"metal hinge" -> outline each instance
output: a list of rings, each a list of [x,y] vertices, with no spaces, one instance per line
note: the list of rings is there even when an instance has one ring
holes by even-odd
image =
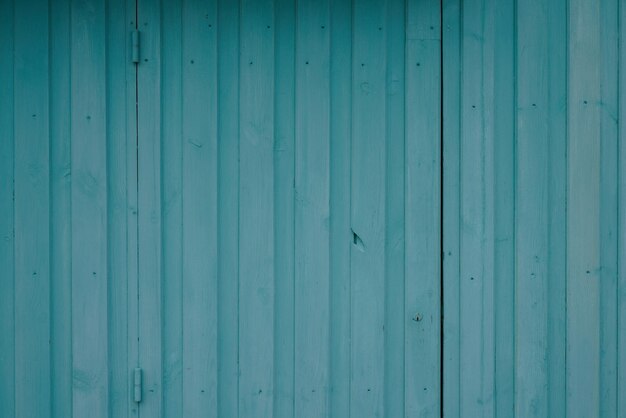
[[[138,403],[141,402],[142,398],[142,369],[138,367],[134,369],[133,378],[133,398],[134,402]]]
[[[139,49],[140,47],[140,37],[138,29],[131,32],[132,57],[132,62],[135,63],[139,63],[140,61]]]

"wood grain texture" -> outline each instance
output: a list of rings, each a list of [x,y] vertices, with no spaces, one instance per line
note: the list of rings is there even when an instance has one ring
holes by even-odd
[[[140,61],[142,76],[137,86],[137,103],[141,104],[145,113],[150,113],[151,117],[137,117],[137,195],[138,205],[137,234],[138,262],[137,279],[138,299],[137,303],[138,319],[138,365],[143,369],[142,376],[143,391],[140,415],[157,417],[163,415],[163,364],[161,344],[163,340],[162,280],[161,240],[162,236],[162,211],[161,166],[161,92],[160,88],[161,62],[159,53],[161,9],[157,2],[137,1],[137,26],[140,31]],[[210,227],[214,226],[215,222],[208,213]],[[126,66],[133,69],[133,64],[125,59]]]
[[[2,260],[6,261],[2,275],[1,412],[6,415],[67,417],[206,416],[436,416],[439,412],[439,272],[440,54],[439,2],[292,2],[188,2],[80,0],[29,5],[3,1],[0,49],[10,60],[0,62],[2,125]],[[131,401],[131,371],[142,368],[142,403]],[[130,32],[140,30],[140,63],[130,62]]]
[[[116,0],[108,2],[106,10],[107,47],[106,52],[107,94],[106,102],[107,124],[107,220],[108,302],[108,339],[109,409],[111,415],[122,417],[138,416],[137,406],[130,402],[131,390],[130,373],[138,364],[136,347],[137,337],[137,280],[136,257],[137,212],[136,208],[137,184],[136,180],[137,166],[135,107],[135,67],[128,59],[129,54],[128,35],[130,28],[135,26],[135,1]]]
[[[352,103],[351,184],[351,227],[353,244],[351,250],[351,415],[362,417],[382,416],[384,409],[384,324],[385,254],[385,170],[386,166],[385,145],[386,86],[385,81],[386,60],[380,57],[385,57],[385,21],[386,11],[383,3],[367,0],[358,0],[353,3]]]
[[[238,274],[239,200],[239,143],[238,139],[239,131],[239,56],[239,6],[234,2],[224,0],[218,3],[217,25],[218,71],[218,161],[218,330],[218,404],[217,415],[221,417],[238,417],[238,412],[238,300],[239,278]]]
[[[494,48],[494,92],[498,92],[494,98],[494,182],[493,186],[494,200],[494,292],[495,327],[494,374],[495,393],[494,410],[496,416],[514,416],[515,382],[515,271],[515,193],[515,139],[516,115],[515,94],[516,88],[515,77],[516,49],[510,46],[516,45],[516,8],[513,2],[497,2],[494,14],[495,21],[494,30],[496,34]]]
[[[274,266],[275,281],[274,320],[274,388],[273,413],[275,418],[288,418],[294,416],[295,402],[294,396],[295,386],[295,316],[295,227],[295,186],[296,108],[295,104],[296,90],[296,2],[292,0],[275,1],[274,72],[274,183],[275,187],[274,198],[274,232],[275,236],[274,247],[276,262]]]
[[[274,298],[275,294],[274,211],[274,93],[274,5],[272,1],[260,1],[246,0],[241,2],[240,19],[240,55],[242,60],[240,69],[239,124],[239,246],[239,415],[247,417],[261,417],[273,415],[274,367]]]
[[[217,373],[217,416],[352,416],[438,414],[439,402],[439,139],[439,104],[439,2],[411,3],[410,32],[402,24],[409,12],[401,2],[351,4],[345,1],[298,3],[287,0],[279,2],[219,2],[215,16],[201,12],[201,3],[169,3],[161,12],[160,107],[139,105],[139,120],[161,111],[163,230],[161,247],[164,269],[162,298],[149,303],[163,303],[164,384],[176,382],[165,394],[164,410],[175,414],[180,408],[198,411],[201,400],[188,395]],[[206,290],[189,294],[184,289],[201,254],[188,254],[184,244],[191,237],[204,243],[217,238],[217,252],[204,252],[204,263],[217,265],[216,325],[195,299]],[[196,136],[213,135],[211,83],[213,66],[196,57],[217,30],[217,53],[213,57],[217,71],[217,146],[191,168],[178,148],[187,146],[186,126],[192,126]],[[197,354],[217,343],[218,364],[196,366]],[[217,229],[205,230],[198,216],[217,210]],[[430,316],[421,325],[412,320],[417,305]],[[192,381],[174,377],[181,367],[183,376],[195,368],[200,374]],[[405,216],[411,219],[411,245],[405,244]],[[182,25],[188,19],[204,16],[204,24]],[[139,88],[153,76],[139,70]],[[423,61],[423,67],[409,68],[408,58]],[[217,166],[217,185],[211,179],[213,161]],[[180,274],[183,290],[173,282]],[[210,333],[198,340],[200,330]],[[411,89],[404,89],[409,76]],[[407,111],[420,117],[408,118]]]
[[[297,13],[296,50],[295,152],[295,290],[294,305],[295,309],[294,414],[300,417],[311,417],[328,414],[329,404],[329,323],[330,268],[329,264],[330,182],[330,89],[329,2],[310,1],[298,1]]]
[[[50,325],[51,391],[51,417],[72,417],[72,359],[71,296],[71,157],[70,114],[69,110],[71,77],[70,68],[70,1],[58,1],[50,4],[49,15],[50,53],[49,57],[50,79],[50,201]]]
[[[217,404],[217,189],[217,94],[216,29],[208,24],[216,18],[216,2],[208,3],[193,1],[183,3],[182,65],[183,69],[182,86],[183,91],[182,108],[182,176],[183,244],[182,288],[183,308],[183,415],[191,417],[216,416]]]
[[[480,1],[474,4],[450,2],[443,7],[444,33],[444,252],[444,416],[619,416],[620,334],[619,250],[618,121],[619,50],[616,42],[621,25],[617,2],[545,2],[528,0],[512,5]],[[493,265],[493,284],[475,294],[463,279],[474,271],[490,272]],[[473,318],[482,310],[496,319],[479,328]],[[481,389],[494,373],[495,389],[492,395],[480,398]],[[479,95],[487,105],[484,109],[472,99]],[[461,245],[461,260],[455,260],[453,250]],[[477,149],[476,130],[482,138],[483,149]],[[482,126],[478,126],[473,112],[481,112]]]
[[[107,233],[107,188],[106,139],[107,135],[105,46],[105,3],[96,0],[73,3],[71,11],[72,49],[71,71],[72,75],[71,101],[76,110],[72,112],[71,121],[72,146],[71,150],[72,178],[72,339],[73,413],[77,416],[88,415],[96,418],[105,417],[110,399],[109,395],[107,354],[108,350]]]
[[[626,160],[626,130],[620,121],[626,120],[626,71],[618,71],[618,86],[618,106],[616,114],[618,118],[618,150],[617,154],[618,162],[618,188],[617,192],[618,202],[618,221],[617,242],[618,257],[617,302],[617,362],[618,366],[616,379],[617,403],[617,416],[626,414],[626,365],[626,261],[626,209]],[[626,19],[626,4],[621,0],[618,4],[619,26],[619,39],[625,39],[626,33]],[[626,63],[626,45],[622,42],[618,43],[618,58],[619,68],[623,68]]]
[[[623,0],[526,0],[510,3],[489,0],[413,1],[224,1],[84,0],[24,3],[0,0],[0,346],[0,415],[25,417],[236,416],[502,416],[621,416],[624,412],[626,292],[624,282],[624,136],[618,120],[623,116]],[[130,402],[130,370],[144,368],[144,403]],[[142,43],[139,67],[129,62],[129,32],[138,26]]]
[[[460,417],[460,399],[461,395],[460,372],[461,349],[460,340],[461,335],[460,298],[460,229],[461,181],[460,172],[461,150],[461,113],[460,109],[462,80],[461,76],[462,44],[462,23],[463,9],[460,1],[448,1],[442,3],[442,76],[443,80],[442,101],[442,139],[443,143],[442,150],[442,222],[445,222],[442,229],[443,251],[442,275],[443,287],[443,324],[441,340],[443,346],[442,373],[443,377],[442,400],[442,414],[446,417]],[[449,71],[454,67],[458,71]]]
[[[460,305],[461,328],[460,333],[460,408],[462,416],[493,416],[494,373],[493,296],[494,276],[493,265],[493,188],[488,180],[493,179],[493,82],[494,2],[486,0],[477,0],[464,5],[463,46],[461,101],[461,148],[460,171],[461,180],[460,213]]]
[[[161,245],[162,259],[162,300],[151,303],[162,303],[162,332],[163,416],[182,416],[183,412],[183,292],[183,154],[182,126],[183,116],[183,108],[182,104],[183,88],[181,80],[183,72],[182,24],[183,14],[179,3],[175,2],[162,3],[160,27],[161,31],[161,43],[152,47],[160,49],[155,57],[160,63],[160,109],[167,117],[161,117],[160,143],[161,149],[161,187],[162,241]],[[162,80],[172,80],[164,84]]]
[[[412,99],[411,87],[424,91],[426,86],[416,87],[418,83],[410,82],[418,78],[406,64],[413,60],[411,42],[406,40],[407,29],[405,19],[413,25],[417,11],[412,2],[408,9],[403,1],[388,1],[385,19],[386,38],[385,53],[386,67],[385,80],[387,99],[385,119],[385,163],[386,167],[385,190],[385,296],[384,329],[385,333],[384,348],[385,352],[384,373],[384,416],[405,416],[405,398],[420,394],[417,383],[411,380],[407,382],[408,387],[403,390],[397,389],[405,386],[405,369],[415,364],[405,356],[406,342],[411,340],[405,334],[405,325],[412,327],[413,323],[405,320],[406,302],[415,297],[415,293],[408,294],[411,288],[405,278],[405,271],[410,278],[414,273],[405,267],[407,244],[413,234],[406,220],[411,218],[410,214],[405,217],[405,205],[411,203],[412,187],[407,187],[405,169],[409,173],[413,172],[413,167],[405,160],[406,151],[418,137],[408,127],[413,126],[410,120],[405,124],[405,112],[423,114],[414,108],[416,101],[406,100],[407,96]],[[425,144],[429,142],[426,136],[417,140]],[[427,208],[419,208],[419,212],[427,213]],[[428,100],[419,101],[426,106]],[[432,83],[433,88],[438,88],[436,83]],[[408,328],[408,335],[414,334]],[[425,94],[429,99],[432,94]],[[409,376],[415,374],[410,370]],[[423,117],[428,117],[425,111]]]
[[[14,128],[15,109],[14,98],[15,91],[14,80],[15,65],[14,60],[14,1],[2,0],[0,4],[0,54],[3,58],[0,62],[0,128],[0,262],[3,267],[0,277],[0,332],[2,336],[0,340],[0,416],[15,416],[15,229],[14,184],[15,147]]]
[[[567,416],[575,417],[598,416],[600,407],[600,322],[600,186],[601,130],[600,118],[601,82],[599,62],[601,58],[600,23],[600,3],[593,4],[581,1],[573,1],[569,5],[568,94],[568,111],[567,252]]]
[[[117,371],[124,376],[117,377],[124,392],[124,398],[118,400],[120,413],[133,418],[139,416],[139,406],[133,401],[132,380],[133,372],[139,365],[139,292],[138,265],[139,261],[138,244],[139,235],[138,222],[139,215],[138,198],[138,149],[137,136],[138,132],[137,115],[137,87],[138,79],[137,67],[134,67],[126,77],[126,145],[126,173],[126,200],[125,204],[127,225],[126,230],[127,241],[126,264],[127,314],[127,364],[124,370]],[[128,24],[126,33],[125,64],[128,65],[128,58],[131,54],[128,42],[129,32],[136,30],[138,26],[136,0],[126,1],[126,20]],[[122,411],[123,407],[127,410],[126,414]]]
[[[618,59],[619,18],[617,1],[606,1],[601,4],[598,28],[601,40],[600,83],[601,105],[600,114],[600,166],[599,170],[600,182],[599,196],[600,242],[600,270],[599,274],[600,290],[600,315],[598,327],[600,327],[599,416],[618,416],[618,405],[619,387],[617,379],[619,369],[618,354],[618,298],[616,297],[618,289],[618,227],[619,205],[618,200],[619,168],[618,101],[618,85],[619,63]]]
[[[617,320],[617,362],[618,366],[616,383],[617,387],[617,416],[626,414],[626,367],[622,367],[626,362],[626,332],[624,328],[626,324],[626,261],[626,212],[626,163],[626,130],[623,123],[618,123],[618,191],[618,232],[618,279],[616,296],[618,305]],[[618,120],[626,120],[626,71],[620,71],[626,64],[626,49],[622,41],[618,44],[618,109],[617,113]],[[619,28],[619,39],[625,39],[626,33],[626,4],[623,0],[618,2]]]
[[[412,1],[407,3],[406,15],[405,110],[404,156],[405,166],[404,205],[405,227],[404,233],[405,245],[404,282],[405,400],[404,417],[416,416],[431,417],[440,416],[441,302],[441,243],[440,239],[441,191],[440,175],[441,171],[441,97],[440,4],[436,1]],[[389,159],[388,170],[394,165]]]
[[[516,99],[517,109],[516,128],[515,219],[517,227],[515,233],[516,258],[515,285],[515,328],[517,369],[515,374],[516,416],[545,416],[548,412],[548,298],[549,226],[549,194],[547,181],[549,170],[548,102],[550,90],[549,79],[549,51],[544,30],[524,30],[517,33],[517,74]],[[517,10],[517,27],[529,28],[532,23],[547,29],[548,20],[547,11],[542,2],[528,1],[519,4]]]
[[[567,78],[563,76],[567,69],[567,2],[563,0],[548,3],[548,26],[550,31],[548,35],[548,83],[549,87],[548,104],[548,141],[549,145],[548,186],[549,211],[548,220],[549,237],[547,289],[548,295],[548,376],[548,416],[562,416],[566,414],[566,297],[567,276],[566,269],[566,255],[567,245],[562,244],[566,242],[567,174]]]
[[[49,69],[45,58],[49,53],[48,4],[42,0],[31,4],[16,2],[14,12],[14,66],[14,150],[15,154],[14,171],[14,233],[15,302],[14,306],[15,338],[15,416],[34,417],[47,414],[50,409],[50,329],[50,255],[49,172],[50,168],[49,109]],[[37,391],[39,400],[32,403],[32,390]]]
[[[351,293],[350,254],[353,243],[350,236],[350,221],[351,119],[352,66],[351,57],[352,50],[351,35],[352,25],[351,12],[351,2],[347,0],[331,0],[330,5],[330,47],[331,51],[330,66],[330,249],[330,405],[329,416],[335,418],[350,416],[350,393],[351,317]]]

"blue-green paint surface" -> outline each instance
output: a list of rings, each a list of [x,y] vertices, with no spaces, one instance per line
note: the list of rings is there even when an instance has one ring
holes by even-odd
[[[618,122],[623,115],[623,52],[624,2],[617,0],[586,1],[582,0],[519,0],[515,2],[473,1],[443,1],[443,210],[444,276],[443,411],[445,417],[625,417],[626,387],[624,379],[624,305],[624,183],[624,133]]]
[[[0,0],[0,417],[283,417],[623,417],[626,413],[626,229],[626,146],[619,120],[626,118],[623,40],[626,5],[623,0],[519,0],[510,3],[491,0],[324,0],[163,1],[151,0]],[[142,368],[142,403],[133,403],[132,373]],[[140,31],[140,64],[132,64],[131,32]]]
[[[437,1],[227,1],[81,0],[22,2],[0,1],[0,106],[2,270],[0,284],[0,417],[313,417],[440,416],[440,6]],[[133,373],[140,366],[142,382],[141,404],[134,403]],[[132,33],[139,30],[139,64],[134,64]]]

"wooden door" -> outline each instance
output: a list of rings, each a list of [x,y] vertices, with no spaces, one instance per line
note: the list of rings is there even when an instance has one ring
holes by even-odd
[[[139,0],[138,7],[141,53],[138,69],[138,196],[139,364],[144,372],[144,395],[139,414],[148,417],[361,417],[440,416],[440,4],[436,1],[312,1],[271,0],[158,2]]]
[[[1,0],[0,5],[0,245],[0,416],[10,418],[128,417],[137,415],[137,406],[131,402],[131,371],[137,363],[136,220],[136,69],[130,59],[129,31],[135,24],[135,0],[23,1]]]

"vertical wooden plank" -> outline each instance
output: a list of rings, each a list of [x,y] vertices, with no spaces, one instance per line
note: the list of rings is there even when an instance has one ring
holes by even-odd
[[[485,233],[483,220],[485,187],[484,164],[484,109],[485,101],[482,57],[484,49],[484,17],[485,0],[473,0],[463,5],[462,36],[461,46],[462,50],[461,99],[459,104],[461,116],[460,181],[460,286],[460,317],[464,321],[460,326],[460,411],[462,417],[479,416],[484,415],[483,402],[483,391],[485,380],[483,365],[486,353],[483,344],[483,322],[485,314],[482,303],[483,299],[484,267],[483,237]]]
[[[162,275],[163,361],[163,417],[183,416],[183,282],[183,255],[182,251],[183,235],[182,179],[183,167],[182,163],[184,138],[181,138],[183,113],[182,104],[183,68],[184,64],[182,56],[182,6],[180,1],[161,2],[161,43],[159,51],[161,66],[161,114],[168,117],[161,117],[162,197],[162,250],[163,258]]]
[[[495,165],[494,160],[495,141],[493,129],[494,125],[494,74],[495,14],[496,1],[487,0],[484,6],[483,37],[483,49],[480,54],[482,62],[481,78],[483,83],[483,90],[474,97],[480,97],[480,106],[483,112],[480,119],[483,144],[482,165],[482,179],[483,187],[481,220],[483,235],[481,239],[483,262],[481,276],[483,281],[482,286],[481,303],[482,351],[481,365],[483,372],[480,402],[483,409],[483,417],[495,416],[495,383],[494,379],[495,371],[495,307],[494,290],[495,286],[494,265],[494,252],[495,200],[494,191]]]
[[[14,156],[15,148],[14,125],[15,121],[14,104],[14,0],[1,0],[0,5],[0,54],[3,58],[0,62],[0,126],[4,127],[0,131],[0,263],[3,267],[0,276],[0,342],[0,416],[15,416],[15,253],[14,184]]]
[[[548,411],[547,416],[566,416],[565,404],[566,392],[565,386],[566,366],[566,236],[567,160],[566,154],[567,144],[567,51],[567,0],[550,1],[547,6],[548,20],[548,84],[549,88],[548,103],[548,150],[549,154],[548,175],[548,205],[549,211],[548,220],[549,238],[547,284],[548,300]]]
[[[109,395],[108,390],[108,370],[107,253],[107,214],[106,124],[105,7],[105,3],[97,0],[72,2],[71,15],[72,58],[71,65],[71,100],[73,111],[71,116],[72,212],[72,307],[73,413],[77,416],[88,416],[99,418],[108,416]]]
[[[217,409],[217,162],[218,145],[217,141],[216,36],[216,2],[191,1],[183,3],[183,114],[183,300],[183,415],[187,417],[215,416]]]
[[[515,267],[515,134],[516,104],[515,100],[516,10],[514,2],[496,2],[495,9],[494,77],[494,89],[497,93],[494,97],[494,169],[493,188],[495,197],[494,203],[494,279],[495,351],[494,355],[495,415],[501,417],[513,417],[515,401]]]
[[[50,277],[49,154],[49,77],[48,58],[49,54],[48,5],[46,1],[15,2],[14,16],[15,58],[14,86],[16,94],[14,98],[14,115],[15,163],[14,167],[15,265],[15,319],[15,415],[27,418],[44,416],[50,414]],[[32,393],[38,393],[34,399]]]
[[[515,304],[516,372],[515,377],[516,405],[516,416],[545,416],[548,411],[548,347],[547,322],[548,298],[548,263],[549,259],[548,188],[549,145],[547,112],[549,87],[548,80],[548,46],[546,32],[548,20],[543,0],[519,2],[517,6],[517,90],[516,105],[517,109],[516,150],[516,271]]]
[[[218,269],[218,337],[218,417],[238,417],[238,246],[238,207],[239,181],[238,148],[239,126],[238,118],[239,94],[238,86],[239,76],[239,4],[230,1],[222,0],[218,5],[218,89],[218,136],[220,143],[218,167],[219,167],[218,184],[218,246],[219,250]]]
[[[142,37],[140,63],[136,66],[138,71],[137,88],[138,114],[137,118],[138,180],[138,270],[139,364],[143,368],[142,377],[143,391],[140,415],[160,417],[162,413],[162,323],[162,262],[161,257],[162,247],[161,230],[162,226],[161,165],[161,60],[160,55],[161,11],[159,1],[137,0],[137,23]],[[214,231],[215,221],[211,216],[207,222],[210,228]],[[201,119],[211,121],[215,120],[202,114]],[[210,259],[212,253],[210,252],[203,257]],[[215,248],[214,243],[206,249]],[[215,292],[211,288],[210,292],[214,297]]]
[[[276,2],[275,11],[275,73],[274,77],[275,89],[274,117],[275,129],[274,160],[274,180],[275,188],[274,209],[275,259],[280,261],[275,263],[274,270],[275,274],[274,353],[274,418],[289,418],[294,416],[294,373],[295,365],[294,336],[295,332],[294,323],[295,237],[295,193],[294,189],[295,175],[295,67],[295,56],[296,2],[292,0],[281,0]]]
[[[353,4],[353,58],[352,101],[351,210],[352,247],[351,252],[351,415],[357,417],[383,416],[384,379],[384,301],[385,259],[384,249],[385,229],[385,115],[386,109],[385,74],[386,57],[385,50],[385,3],[367,0],[356,0]]]
[[[618,288],[618,223],[619,205],[618,201],[619,173],[618,90],[619,58],[618,54],[619,36],[619,13],[618,2],[614,0],[601,3],[601,23],[600,24],[602,41],[601,93],[603,106],[601,114],[601,200],[600,204],[601,234],[601,258],[600,262],[601,304],[600,320],[601,324],[600,395],[601,405],[600,412],[601,416],[617,416],[618,395],[617,378],[620,365],[618,361],[618,304],[617,294]]]
[[[626,362],[626,332],[623,328],[626,323],[626,263],[622,261],[626,259],[626,145],[626,131],[623,124],[618,124],[619,141],[618,150],[619,183],[618,195],[619,199],[618,206],[619,210],[618,221],[619,228],[618,233],[618,278],[618,342],[617,364],[621,366],[618,370],[617,387],[618,392],[617,409],[618,415],[626,413],[626,367],[622,367]],[[626,66],[626,53],[623,42],[619,42],[618,77],[618,90],[619,94],[618,109],[618,118],[622,121],[626,120],[626,71],[622,71]],[[626,39],[626,3],[622,0],[619,4],[619,39]]]
[[[443,371],[443,406],[442,415],[446,417],[460,417],[460,331],[461,327],[460,306],[460,211],[461,113],[461,91],[462,79],[461,75],[462,51],[462,6],[459,0],[443,1],[442,14],[443,29],[442,34],[442,65],[443,89],[442,93],[443,129],[443,179],[443,212],[443,301]]]
[[[350,417],[350,363],[351,343],[350,314],[351,310],[350,299],[351,290],[350,255],[352,242],[350,234],[350,171],[352,74],[351,70],[352,38],[352,3],[348,0],[330,0],[330,52],[331,56],[330,69],[330,267],[330,389],[330,418]]]
[[[440,5],[438,1],[420,2],[412,1],[407,3],[406,56],[406,126],[404,151],[405,177],[405,197],[404,212],[406,219],[405,235],[406,245],[404,296],[405,358],[406,362],[404,384],[406,404],[403,416],[409,417],[418,416],[431,417],[440,416],[440,332],[441,328],[440,265],[440,192],[441,106]]]
[[[51,416],[56,417],[72,417],[72,372],[71,297],[71,187],[70,87],[71,80],[70,67],[70,1],[56,1],[50,3],[50,136],[50,296],[51,320],[50,324],[51,370]]]
[[[617,416],[617,371],[620,366],[617,360],[617,291],[618,243],[617,239],[618,217],[618,121],[617,117],[618,107],[618,21],[618,5],[616,0],[601,1],[599,28],[601,40],[600,92],[602,106],[600,110],[600,198],[599,206],[600,232],[600,254],[598,278],[600,283],[600,371],[600,395],[600,416]]]
[[[328,2],[300,0],[297,7],[296,60],[296,87],[295,184],[295,340],[294,415],[301,417],[311,417],[328,414],[329,365],[329,227],[329,162],[329,74],[330,66]]]
[[[626,366],[626,319],[626,261],[626,214],[626,129],[624,123],[618,123],[618,228],[618,273],[617,296],[618,311],[617,326],[617,362],[618,366],[617,385],[617,416],[626,414]],[[626,1],[620,0],[618,4],[618,28],[620,41],[618,45],[618,121],[626,121],[626,70],[626,44],[620,40],[626,39]]]
[[[137,252],[136,242],[132,237],[136,230],[127,222],[135,216],[129,213],[129,195],[136,193],[136,184],[131,181],[136,178],[131,175],[136,173],[136,157],[132,162],[132,166],[128,168],[128,143],[136,147],[135,68],[130,59],[129,31],[135,27],[135,14],[134,1],[117,0],[108,2],[106,9],[106,59],[107,95],[106,99],[107,164],[107,179],[108,254],[108,324],[109,416],[126,417],[133,413],[131,409],[135,404],[129,402],[130,384],[129,371],[138,365],[136,357],[130,354],[129,341],[136,340],[137,335],[131,324],[136,324],[136,299],[129,296],[129,287],[135,287],[136,271],[128,272],[129,259]],[[132,3],[132,9],[127,6]],[[132,156],[137,157],[133,151]]]
[[[599,415],[600,337],[600,184],[600,141],[592,138],[600,138],[600,110],[601,90],[600,63],[601,58],[600,27],[600,4],[577,0],[569,2],[568,135],[567,249],[567,412],[567,417],[584,417]]]
[[[387,102],[385,120],[386,151],[385,199],[385,281],[384,304],[385,308],[384,329],[385,334],[384,347],[385,358],[384,375],[384,415],[400,417],[405,413],[405,390],[400,390],[408,380],[409,387],[413,385],[412,372],[407,373],[410,379],[405,379],[405,324],[411,324],[405,321],[405,168],[405,53],[407,49],[405,21],[409,20],[410,24],[415,24],[411,20],[414,16],[406,16],[405,1],[389,0],[385,11],[386,49],[386,68],[385,81]],[[408,393],[419,393],[415,388],[410,388]],[[427,281],[434,280],[438,282],[435,277],[424,277]],[[423,95],[430,96],[430,90]],[[435,80],[432,84],[437,89]],[[436,0],[433,4],[438,7]],[[406,73],[411,74],[411,69]]]
[[[493,307],[493,153],[492,115],[493,111],[493,2],[489,0],[469,1],[464,7],[463,30],[463,42],[461,118],[461,205],[460,316],[464,322],[461,329],[460,370],[461,411],[463,416],[493,416],[494,373]]]
[[[240,4],[240,55],[241,59],[239,109],[240,114],[239,129],[240,134],[239,143],[240,156],[239,175],[239,302],[239,414],[243,417],[264,417],[273,415],[274,295],[274,169],[273,165],[274,149],[274,61],[274,12],[273,1],[244,0]]]
[[[134,395],[130,387],[133,377],[134,369],[140,366],[139,351],[139,325],[138,304],[139,300],[138,277],[138,259],[139,255],[138,246],[138,166],[137,121],[138,114],[137,91],[137,69],[131,58],[132,54],[128,51],[130,31],[138,29],[137,14],[137,0],[126,0],[126,14],[128,25],[128,30],[126,42],[127,53],[125,55],[126,63],[133,66],[133,70],[126,79],[126,107],[130,113],[126,123],[126,188],[127,250],[126,274],[127,280],[126,288],[127,292],[127,364],[124,378],[129,386],[126,390],[126,400],[127,416],[134,417],[139,417],[139,404],[133,401]],[[116,400],[116,407],[122,409],[121,401]],[[118,381],[121,382],[122,377],[115,377]],[[114,385],[118,382],[112,381],[110,385]],[[111,295],[110,300],[118,296]]]

